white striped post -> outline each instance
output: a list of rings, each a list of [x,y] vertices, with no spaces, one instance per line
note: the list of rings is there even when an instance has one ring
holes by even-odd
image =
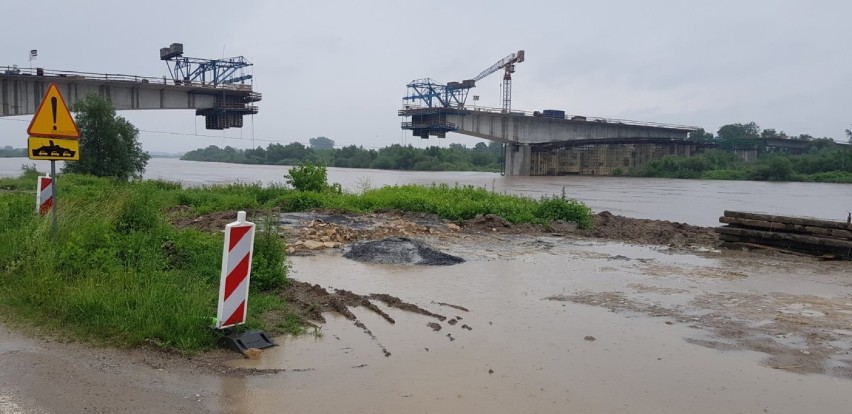
[[[221,272],[216,328],[222,329],[245,323],[247,310],[247,302],[249,287],[255,228],[255,223],[247,222],[245,211],[239,211],[237,221],[226,225]]]
[[[39,176],[36,191],[36,212],[42,216],[48,213],[54,204],[52,178],[48,176]]]

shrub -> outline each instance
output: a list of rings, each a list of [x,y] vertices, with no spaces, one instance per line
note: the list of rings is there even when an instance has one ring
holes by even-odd
[[[277,230],[278,226],[278,218],[274,215],[269,213],[263,217],[256,219],[256,231],[254,245],[254,252],[252,260],[252,266],[251,287],[260,291],[268,291],[283,287],[286,281],[285,246]]]
[[[559,220],[576,222],[580,228],[589,228],[592,224],[591,217],[592,213],[591,209],[582,203],[575,200],[566,199],[559,197],[554,197],[541,200],[536,213],[537,217],[550,221]]]
[[[286,182],[297,190],[302,191],[307,191],[320,192],[324,191],[328,188],[327,177],[327,170],[325,166],[321,165],[316,165],[309,161],[297,166],[293,167],[289,170],[289,174],[284,176]]]

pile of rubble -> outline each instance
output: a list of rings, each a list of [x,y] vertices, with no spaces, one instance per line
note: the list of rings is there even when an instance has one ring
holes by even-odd
[[[293,254],[302,251],[339,248],[343,245],[360,240],[373,240],[397,237],[408,237],[421,234],[434,234],[448,231],[452,232],[461,230],[457,225],[450,224],[439,229],[435,226],[423,225],[403,219],[395,219],[378,223],[370,228],[356,229],[341,225],[320,220],[312,220],[302,227],[296,229],[295,234],[291,235],[288,244],[288,253]]]

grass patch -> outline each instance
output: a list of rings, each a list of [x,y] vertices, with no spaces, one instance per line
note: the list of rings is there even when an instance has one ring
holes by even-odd
[[[30,192],[9,192],[0,197],[0,238],[18,241],[0,245],[0,307],[5,315],[14,315],[16,320],[57,329],[72,337],[97,342],[103,341],[128,346],[149,343],[189,352],[215,347],[216,337],[209,331],[210,317],[215,316],[223,236],[173,227],[165,219],[165,209],[176,204],[181,187],[157,181],[123,183],[105,179],[69,175],[60,177],[59,231],[55,239],[51,235],[50,217],[38,217],[34,212],[34,198]],[[275,229],[260,220],[256,237],[249,327],[262,327],[260,314],[283,307],[282,301],[270,293],[286,282],[285,248]],[[228,197],[221,197],[225,204],[230,206]]]
[[[581,227],[591,226],[591,209],[564,196],[539,200],[490,192],[482,188],[443,185],[386,187],[366,191],[360,195],[341,193],[338,186],[326,186],[327,192],[299,191],[278,186],[264,187],[259,184],[240,184],[183,189],[178,183],[160,180],[123,182],[110,179],[70,174],[59,177],[58,233],[54,239],[51,233],[51,218],[36,215],[34,193],[37,172],[28,170],[20,177],[0,179],[0,229],[0,268],[0,311],[17,322],[47,327],[71,337],[96,342],[133,346],[146,343],[190,353],[215,347],[217,338],[208,328],[216,310],[223,234],[174,227],[166,216],[175,206],[183,206],[182,214],[198,215],[212,212],[257,209],[264,212],[274,209],[293,211],[322,208],[359,212],[393,209],[436,214],[445,219],[464,220],[483,214],[497,214],[514,223],[546,223],[552,220],[576,221]],[[288,283],[284,241],[277,233],[277,215],[260,215],[249,218],[257,224],[247,327],[277,332],[305,333],[303,325],[276,293]]]
[[[513,223],[530,223],[545,224],[555,220],[573,221],[583,228],[591,226],[591,209],[582,203],[563,196],[537,200],[522,196],[508,195],[491,192],[483,188],[470,186],[450,186],[443,184],[426,186],[411,185],[391,186],[368,190],[359,195],[347,194],[339,194],[335,192],[293,192],[285,194],[276,200],[276,205],[286,211],[302,211],[310,209],[331,209],[362,213],[392,209],[405,211],[435,214],[442,218],[450,220],[465,220],[486,214],[496,214]]]

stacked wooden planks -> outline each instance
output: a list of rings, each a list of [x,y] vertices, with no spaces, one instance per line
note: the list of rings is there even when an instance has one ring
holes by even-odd
[[[833,221],[802,217],[794,217],[733,211],[725,211],[719,221],[728,225],[714,229],[719,235],[723,247],[736,248],[760,248],[785,251],[793,253],[822,256],[829,258],[852,259],[852,225],[848,222]]]

